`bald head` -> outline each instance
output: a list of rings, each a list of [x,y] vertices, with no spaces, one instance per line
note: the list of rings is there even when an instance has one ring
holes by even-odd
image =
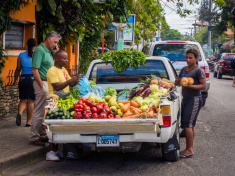
[[[56,52],[54,57],[55,59],[55,64],[54,65],[59,68],[66,67],[68,61],[68,57],[67,53],[63,50],[60,50]]]

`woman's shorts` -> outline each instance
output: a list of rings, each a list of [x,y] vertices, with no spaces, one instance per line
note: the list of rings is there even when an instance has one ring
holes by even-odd
[[[22,99],[28,99],[35,100],[35,97],[33,85],[34,78],[33,75],[29,74],[24,74],[26,75],[21,75],[19,82],[19,98]]]
[[[195,127],[196,122],[197,118],[198,115],[202,105],[202,97],[193,97],[191,98],[183,99],[182,103],[181,120],[181,127]]]

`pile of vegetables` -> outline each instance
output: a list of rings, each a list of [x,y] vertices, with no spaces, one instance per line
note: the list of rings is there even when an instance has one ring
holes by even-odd
[[[167,94],[175,87],[174,83],[164,78],[161,79],[152,75],[151,77],[141,81],[141,83],[136,87],[130,90],[127,90],[131,93],[128,96],[128,100],[117,101],[117,92],[113,87],[108,87],[105,91],[105,96],[103,100],[101,97],[88,96],[90,97],[81,97],[78,99],[74,98],[79,94],[79,89],[71,91],[69,95],[66,100],[59,99],[58,102],[57,108],[52,111],[48,111],[47,118],[52,119],[107,119],[114,119],[127,118],[125,119],[134,118],[157,118],[160,111],[159,108],[160,96]]]

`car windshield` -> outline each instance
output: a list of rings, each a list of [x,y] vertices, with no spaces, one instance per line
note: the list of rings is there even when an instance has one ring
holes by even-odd
[[[230,61],[234,58],[235,60],[235,54],[227,54],[224,59],[225,60]]]
[[[194,44],[179,44],[173,43],[175,44],[156,44],[154,48],[153,55],[154,56],[160,56],[168,58],[169,60],[174,62],[177,61],[185,61],[186,59],[185,52],[190,48],[197,48],[195,49],[199,50],[198,46]],[[199,61],[201,61],[201,54],[199,57]]]
[[[125,71],[119,74],[117,74],[116,70],[112,67],[111,63],[105,64],[107,63],[98,63],[94,65],[91,71],[91,73],[88,80],[92,80],[96,82],[96,84],[100,84],[119,83],[126,83],[124,82],[132,83],[136,83],[140,82],[140,79],[144,79],[152,74],[153,74],[162,78],[164,78],[169,79],[168,74],[164,65],[162,61],[157,61],[147,60],[145,66],[146,67],[140,66],[136,69],[132,67],[130,67]]]

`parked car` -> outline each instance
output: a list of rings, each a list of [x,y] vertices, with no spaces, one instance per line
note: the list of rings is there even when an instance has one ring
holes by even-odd
[[[98,53],[99,55],[102,54],[102,47],[98,47]],[[110,51],[109,50],[109,49],[105,47],[104,48],[104,52]]]
[[[210,86],[209,75],[209,67],[202,49],[199,43],[198,42],[186,41],[156,41],[158,42],[153,42],[145,45],[142,50],[145,54],[153,56],[160,56],[168,58],[171,62],[172,62],[173,66],[179,75],[180,70],[185,66],[187,66],[185,52],[190,48],[194,47],[198,50],[200,54],[199,59],[199,67],[200,67],[204,70],[206,77],[206,89],[202,91],[201,90],[203,102],[203,106],[205,105],[206,99],[208,96],[208,91]]]
[[[217,79],[221,79],[223,75],[227,75],[232,76],[232,75],[234,71],[234,69],[232,69],[230,65],[230,60],[231,62],[232,58],[235,58],[235,53],[224,53],[220,56],[222,57],[215,63],[214,68],[214,75],[212,76],[219,78]]]

